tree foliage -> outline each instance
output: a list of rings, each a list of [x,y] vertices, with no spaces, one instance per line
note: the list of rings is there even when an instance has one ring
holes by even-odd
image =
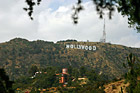
[[[100,18],[103,18],[104,12],[106,10],[110,11],[108,12],[110,20],[112,17],[112,13],[115,9],[116,7],[120,13],[121,11],[121,13],[123,16],[127,16],[128,18],[128,22],[129,26],[134,28],[135,30],[136,28],[139,33],[140,31],[140,0],[91,0],[96,6],[96,10],[99,15]],[[40,5],[41,0],[35,0],[37,1],[31,0],[25,0],[26,4],[27,2],[28,7],[24,8],[23,9],[28,12],[29,17],[33,20],[32,14],[33,14],[35,4],[36,5]],[[78,14],[82,9],[83,11],[82,1],[84,0],[77,0],[77,2],[75,6],[73,6],[74,13],[72,15],[73,22],[76,24],[78,23]]]
[[[7,76],[5,71],[3,71],[5,70],[0,68],[0,92],[3,93],[14,93],[14,89],[13,91],[12,86],[13,82],[9,80],[9,77]]]
[[[32,65],[29,71],[29,74],[32,76],[36,74],[34,73],[40,70],[36,67],[38,66],[33,65],[33,67]]]
[[[84,67],[82,65],[82,67],[78,69],[79,68],[75,68],[69,67],[68,70],[68,77],[67,75],[68,82],[67,86],[70,87],[76,87],[73,89],[67,89],[62,87],[63,84],[60,84],[59,81],[61,79],[62,73],[60,68],[56,67],[53,66],[53,67],[50,66],[45,68],[39,69],[43,72],[42,73],[38,73],[34,78],[31,78],[27,76],[20,77],[19,79],[15,81],[14,87],[15,89],[20,88],[22,92],[22,90],[29,89],[35,92],[35,93],[40,89],[45,89],[53,87],[60,87],[62,88],[58,89],[59,93],[60,91],[64,91],[61,93],[84,93],[82,92],[86,90],[90,93],[93,91],[98,91],[96,92],[102,91],[103,93],[103,86],[101,86],[105,83],[100,80],[102,80],[98,74],[93,70],[88,70]],[[79,80],[77,79],[81,77],[82,78],[86,78],[86,80]],[[87,82],[84,84],[82,84],[82,82]],[[101,87],[99,90],[99,86]]]
[[[108,10],[109,17],[110,19],[112,18],[112,14],[115,9],[118,9],[119,13],[120,11],[123,16],[127,16],[128,17],[128,21],[129,27],[133,27],[135,30],[136,28],[139,33],[140,31],[140,0],[92,0],[93,2],[96,6],[96,10],[99,15],[100,18],[103,18],[104,12],[106,10]],[[82,1],[84,0],[78,0],[78,1],[76,5],[73,9],[75,10],[74,14],[72,16],[73,19],[75,24],[78,23],[78,14],[82,9],[83,11]]]
[[[130,83],[129,87],[127,87],[127,91],[131,93],[139,93],[137,92],[133,92],[138,90],[137,89],[139,86],[140,88],[139,81],[137,79],[138,75],[138,71],[140,71],[140,67],[138,67],[139,65],[138,64],[140,63],[137,63],[136,58],[136,56],[131,53],[131,55],[130,53],[128,57],[127,58],[127,64],[123,64],[125,68],[128,68],[128,73],[126,73],[125,77],[128,82]],[[136,69],[137,68],[139,69]]]
[[[119,6],[117,6],[119,13],[120,11],[123,16],[127,16],[128,18],[128,23],[130,26],[131,27],[132,27],[138,30],[139,33],[140,31],[140,0],[119,0],[117,1],[118,5]]]

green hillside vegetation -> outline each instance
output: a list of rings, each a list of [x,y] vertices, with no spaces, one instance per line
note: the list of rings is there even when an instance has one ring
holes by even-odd
[[[13,88],[14,90],[22,92],[26,90],[31,91],[31,93],[38,92],[44,89],[52,88],[53,87],[57,88],[57,92],[60,92],[65,93],[63,92],[70,93],[84,93],[82,92],[86,91],[90,93],[91,93],[91,91],[97,92],[101,92],[103,93],[104,89],[103,84],[107,82],[103,82],[100,76],[93,70],[89,70],[84,67],[80,67],[80,69],[77,69],[70,66],[69,68],[68,66],[68,82],[67,87],[63,87],[62,84],[59,83],[59,80],[61,76],[61,70],[59,67],[48,67],[40,70],[42,73],[37,74],[34,78],[33,78],[26,76],[21,77],[15,81]],[[83,77],[88,79],[84,81],[87,83],[82,84],[83,81],[77,79],[81,77],[82,79]],[[60,75],[56,75],[56,74],[60,74]],[[32,67],[31,69],[33,70]],[[45,93],[47,93],[46,91]],[[34,69],[34,66],[33,67]]]
[[[106,79],[120,78],[123,74],[127,72],[127,68],[124,68],[122,64],[127,62],[127,58],[128,54],[132,53],[136,55],[138,57],[140,57],[140,49],[138,48],[134,48],[118,45],[111,44],[109,43],[89,42],[79,42],[75,40],[58,41],[57,43],[39,40],[35,41],[29,41],[25,39],[17,38],[16,38],[4,43],[0,44],[1,49],[0,50],[0,67],[5,69],[11,80],[15,80],[22,76],[29,76],[29,71],[32,66],[36,66],[40,69],[45,68],[49,66],[53,66],[62,68],[66,68],[70,66],[78,69],[83,66],[87,68],[86,69],[90,70],[92,69],[103,78]],[[96,46],[97,50],[96,51],[92,51],[79,49],[68,49],[66,48],[66,44],[76,44],[92,46]]]

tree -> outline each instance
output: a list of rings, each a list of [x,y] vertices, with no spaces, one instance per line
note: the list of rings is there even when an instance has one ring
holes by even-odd
[[[90,82],[92,83],[96,81],[99,81],[100,79],[99,75],[93,70],[86,72],[86,75]]]
[[[39,88],[47,88],[54,87],[58,86],[59,82],[59,78],[57,78],[57,76],[55,74],[56,70],[54,69],[57,69],[52,67],[48,67],[45,69],[47,73],[46,74],[44,73],[38,74],[35,78],[36,82],[34,83],[33,84],[34,87]]]
[[[126,79],[130,84],[128,88],[127,88],[130,93],[133,93],[133,89],[135,89],[137,85],[137,81],[138,83],[137,78],[137,71],[135,70],[136,60],[136,56],[135,56],[131,53],[127,58],[128,65],[127,63],[127,65],[125,64],[122,65],[126,68],[128,68],[128,74],[127,72],[125,79],[126,77]]]
[[[83,66],[81,67],[80,68],[80,76],[83,77],[84,77],[86,72],[86,68]]]
[[[123,16],[127,16],[128,18],[128,22],[129,26],[134,28],[135,30],[136,28],[139,33],[140,31],[140,0],[91,0],[96,6],[96,10],[100,17],[101,18],[103,18],[104,12],[104,10],[108,10],[109,12],[109,17],[111,20],[112,14],[112,13],[115,9],[116,7],[120,13],[121,11],[121,13]],[[23,8],[24,10],[28,12],[28,14],[31,19],[32,21],[33,19],[32,15],[34,8],[35,5],[40,5],[40,4],[42,0],[35,0],[37,1],[31,0],[25,0],[25,2],[26,2],[28,6],[27,8]],[[75,10],[73,14],[72,15],[73,22],[76,24],[78,23],[78,14],[82,9],[83,11],[82,1],[84,0],[77,0],[77,2],[75,6],[73,6],[74,11]]]
[[[35,73],[36,72],[40,70],[36,67],[38,66],[32,65],[29,71],[29,73],[32,77]]]
[[[0,92],[3,93],[14,93],[14,89],[13,91],[12,86],[13,82],[9,80],[9,77],[7,76],[5,71],[3,70],[5,69],[0,69]]]

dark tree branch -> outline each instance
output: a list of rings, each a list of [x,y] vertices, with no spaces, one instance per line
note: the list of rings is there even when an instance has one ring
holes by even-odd
[[[120,13],[121,11],[121,13],[123,16],[127,16],[128,17],[128,21],[129,27],[133,27],[135,30],[136,28],[139,33],[140,31],[140,0],[92,0],[93,2],[96,6],[96,10],[99,15],[100,18],[103,18],[104,12],[106,10],[110,11],[109,12],[108,14],[110,15],[108,16],[111,20],[112,16],[112,14],[114,11],[116,7]],[[78,23],[79,16],[78,15],[81,11],[82,10],[84,9],[82,5],[82,0],[77,0],[77,2],[75,6],[73,6],[74,13],[72,15],[73,23],[76,24]],[[25,0],[25,2],[28,6],[27,8],[23,8],[27,13],[28,11],[28,14],[31,19],[32,20],[33,20],[32,13],[33,15],[34,6],[36,5],[40,5],[41,0],[35,0],[37,1],[31,0]]]

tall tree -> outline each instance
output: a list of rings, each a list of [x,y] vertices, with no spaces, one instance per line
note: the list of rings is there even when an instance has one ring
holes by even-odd
[[[128,61],[127,65],[125,64],[123,64],[125,68],[128,68],[128,73],[126,75],[126,79],[130,84],[129,88],[128,86],[128,91],[131,93],[133,93],[133,88],[134,90],[137,85],[137,74],[135,70],[136,59],[136,55],[135,57],[132,53],[127,57],[127,63]]]
[[[7,76],[5,71],[3,70],[5,69],[0,69],[0,93],[14,93],[14,89],[13,91],[12,86],[13,82],[9,80],[9,77]]]

